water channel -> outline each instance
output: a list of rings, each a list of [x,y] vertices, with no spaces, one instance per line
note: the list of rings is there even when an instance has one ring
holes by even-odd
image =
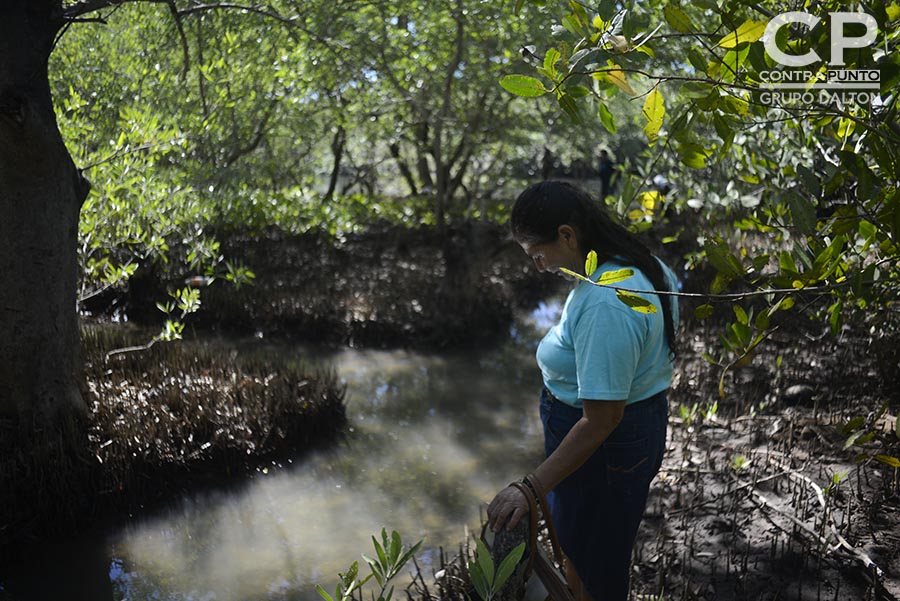
[[[333,590],[337,576],[363,553],[373,554],[371,538],[385,528],[399,531],[407,543],[425,540],[417,558],[426,577],[436,570],[441,546],[451,557],[478,526],[485,503],[507,483],[534,468],[542,455],[537,402],[540,380],[533,356],[538,338],[559,308],[543,306],[513,326],[509,339],[488,350],[434,354],[350,349],[326,351],[246,341],[237,345],[241,352],[274,352],[309,363],[309,358],[334,368],[347,385],[350,433],[335,449],[305,455],[302,459],[260,470],[252,480],[232,491],[189,494],[164,514],[138,517],[122,530],[48,548],[41,557],[23,558],[22,565],[0,567],[0,601],[86,600],[101,601],[207,601],[318,600],[315,583]]]

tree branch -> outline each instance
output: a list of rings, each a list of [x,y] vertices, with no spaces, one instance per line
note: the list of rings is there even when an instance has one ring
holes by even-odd
[[[181,80],[182,82],[186,81],[190,63],[190,58],[188,42],[185,30],[182,23],[181,16],[177,8],[175,0],[169,0],[168,4],[170,12],[172,15],[181,41],[183,56],[183,66],[181,76]]]
[[[404,179],[407,183],[413,196],[417,196],[419,193],[414,177],[407,163],[403,158],[400,152],[399,143],[395,142],[389,145],[389,152],[397,164]]]
[[[86,21],[78,18],[82,16],[101,10],[105,8],[116,7],[126,3],[143,2],[168,4],[173,0],[84,0],[65,7],[62,12],[62,21],[69,22]],[[102,18],[96,20],[103,22]]]
[[[242,157],[254,151],[260,144],[264,138],[266,126],[271,118],[278,103],[278,99],[273,99],[264,114],[262,119],[257,127],[253,137],[247,145],[235,149],[227,158],[225,162],[225,167],[230,167]]]
[[[196,5],[192,7],[178,10],[179,14],[183,15],[188,15],[196,13],[222,9],[239,10],[261,15],[291,26],[299,26],[298,21],[294,18],[285,17],[270,9],[253,6],[227,2],[220,3]],[[147,0],[150,1],[161,1],[159,0]]]

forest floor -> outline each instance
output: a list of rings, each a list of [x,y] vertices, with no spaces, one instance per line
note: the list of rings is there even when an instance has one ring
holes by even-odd
[[[727,397],[719,400],[718,369],[692,353],[684,351],[671,395],[670,450],[655,484],[635,553],[635,589],[647,599],[744,600],[870,600],[900,598],[900,485],[897,470],[874,459],[877,454],[896,456],[900,445],[896,422],[900,401],[896,341],[875,340],[847,329],[838,340],[823,330],[811,336],[817,325],[803,322],[768,343],[752,364],[727,377]],[[704,333],[697,332],[693,341],[697,351],[710,342]],[[882,372],[878,362],[893,363]]]

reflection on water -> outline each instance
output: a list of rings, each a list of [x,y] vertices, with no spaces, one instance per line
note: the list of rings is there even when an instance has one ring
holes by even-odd
[[[84,550],[82,557],[97,557],[91,570],[96,586],[70,580],[67,599],[225,601],[276,599],[316,600],[316,582],[333,589],[337,573],[372,549],[371,537],[383,528],[399,530],[407,544],[426,539],[417,560],[428,576],[442,546],[452,554],[469,531],[479,526],[479,509],[501,487],[536,466],[541,457],[540,424],[536,408],[540,379],[532,357],[538,334],[532,328],[549,309],[541,309],[519,326],[512,341],[496,349],[478,353],[428,355],[401,351],[342,351],[317,358],[325,365],[332,365],[348,384],[348,414],[352,428],[346,440],[333,450],[312,455],[286,466],[273,465],[240,490],[187,497],[165,516],[138,521],[106,542]],[[274,352],[308,362],[309,349],[261,348],[257,343],[241,347],[251,352]],[[21,601],[48,598],[34,586],[20,584]],[[94,590],[90,596],[72,594],[74,590]]]

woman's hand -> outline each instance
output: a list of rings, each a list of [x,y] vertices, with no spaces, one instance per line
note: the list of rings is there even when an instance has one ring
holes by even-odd
[[[511,486],[499,492],[490,503],[487,509],[489,528],[494,532],[498,532],[505,523],[508,530],[513,529],[523,517],[529,513],[529,504],[523,493],[515,487]]]

